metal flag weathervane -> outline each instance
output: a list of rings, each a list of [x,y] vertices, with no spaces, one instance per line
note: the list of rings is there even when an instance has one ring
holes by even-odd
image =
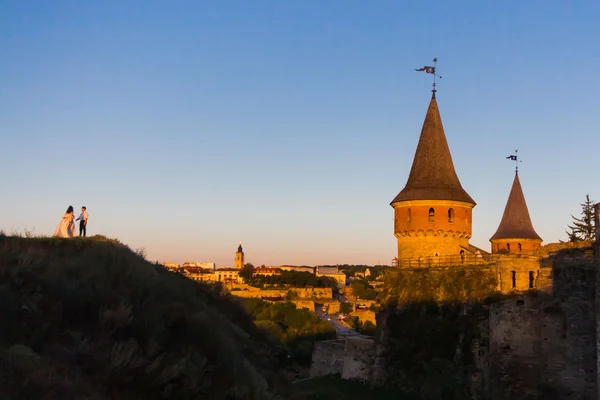
[[[433,83],[432,85],[433,87],[432,91],[435,95],[436,89],[436,77],[442,78],[442,76],[436,74],[436,68],[437,58],[436,56],[433,60],[433,66],[424,66],[423,68],[415,69],[415,71],[419,72],[423,71],[429,74],[433,74]]]
[[[518,172],[518,163],[521,162],[522,162],[518,157],[518,150],[515,150],[515,154],[513,155],[507,156],[506,159],[511,159],[509,160],[515,161],[515,171]]]

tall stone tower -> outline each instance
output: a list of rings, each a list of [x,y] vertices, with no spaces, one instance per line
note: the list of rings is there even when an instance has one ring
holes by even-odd
[[[406,186],[391,202],[395,215],[394,233],[398,243],[398,251],[399,267],[407,259],[458,256],[469,250],[469,242],[472,232],[472,210],[476,203],[462,187],[455,170],[440,116],[434,90],[425,119]]]
[[[240,269],[244,266],[244,255],[241,243],[240,244],[235,255],[235,260],[234,267]]]
[[[542,242],[542,238],[536,233],[532,224],[518,174],[516,170],[513,183],[500,224],[496,232],[490,239],[492,249],[492,253],[529,253],[533,252],[539,248]]]

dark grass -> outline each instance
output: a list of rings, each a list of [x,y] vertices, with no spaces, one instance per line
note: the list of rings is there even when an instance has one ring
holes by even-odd
[[[278,348],[266,338],[239,304],[210,287],[193,281],[144,260],[142,252],[136,253],[120,242],[102,237],[64,239],[51,237],[13,237],[0,235],[0,398],[53,399],[263,399],[288,398],[288,387],[280,371]]]

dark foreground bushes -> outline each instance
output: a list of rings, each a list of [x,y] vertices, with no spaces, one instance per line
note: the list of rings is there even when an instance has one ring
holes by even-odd
[[[254,324],[242,307],[208,287],[149,263],[120,243],[100,237],[86,239],[20,238],[0,236],[0,399],[268,399],[287,398],[287,385],[277,371],[279,354]]]

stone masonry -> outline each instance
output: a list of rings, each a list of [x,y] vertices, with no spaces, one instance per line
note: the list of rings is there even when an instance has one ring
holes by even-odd
[[[482,384],[474,382],[479,387],[485,386],[492,400],[517,399],[539,399],[592,400],[597,398],[596,309],[596,268],[585,247],[578,248],[570,244],[563,244],[564,250],[554,252],[550,257],[539,259],[538,274],[529,258],[514,258],[508,269],[524,274],[529,270],[536,271],[533,290],[529,290],[529,281],[518,279],[513,293],[504,286],[503,291],[510,294],[505,298],[490,305],[488,325],[489,337],[480,338],[480,342],[489,343],[487,347],[475,354],[477,366],[482,370],[481,375],[486,382]],[[590,246],[589,242],[580,246]]]
[[[333,374],[338,374],[344,379],[353,379],[371,383],[372,378],[375,355],[374,341],[370,339],[354,338],[347,338],[343,340],[333,340],[316,342],[313,352],[310,373],[310,378]]]

